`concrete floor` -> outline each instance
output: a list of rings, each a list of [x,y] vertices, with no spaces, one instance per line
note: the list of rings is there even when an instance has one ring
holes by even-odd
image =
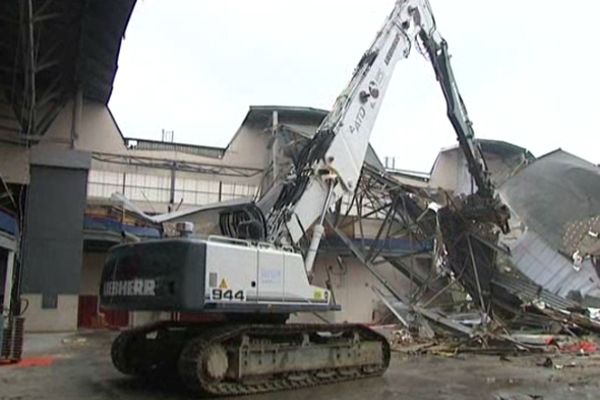
[[[573,366],[560,369],[546,368],[536,365],[544,361],[545,356],[526,356],[503,361],[496,356],[469,356],[446,357],[428,356],[408,357],[394,353],[390,368],[383,377],[281,393],[283,392],[242,398],[263,400],[280,399],[285,395],[286,400],[305,399],[431,399],[596,399],[600,398],[600,356],[585,357],[567,356],[553,356],[554,363]],[[50,366],[0,366],[0,400],[55,399],[184,399],[193,397],[179,386],[174,388],[166,382],[150,382],[123,376],[112,368],[108,354],[111,341],[115,334],[111,332],[88,332],[75,335],[40,334],[26,336],[26,358],[48,356],[54,360]]]

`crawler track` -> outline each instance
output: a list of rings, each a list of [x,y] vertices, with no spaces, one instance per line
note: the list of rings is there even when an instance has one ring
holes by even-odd
[[[389,365],[390,355],[389,345],[384,337],[364,326],[347,324],[319,325],[250,325],[229,324],[199,328],[195,326],[180,330],[175,342],[172,335],[156,335],[156,344],[162,348],[163,341],[170,341],[170,352],[163,360],[154,355],[147,357],[145,362],[141,362],[141,351],[148,351],[153,354],[157,353],[147,345],[139,346],[133,351],[124,344],[134,336],[139,338],[155,331],[155,328],[123,333],[127,340],[117,338],[113,347],[113,361],[118,369],[125,373],[156,373],[162,370],[177,370],[183,383],[195,393],[214,396],[228,396],[294,389],[382,375]],[[170,363],[171,368],[163,368]],[[128,359],[136,362],[127,363]]]

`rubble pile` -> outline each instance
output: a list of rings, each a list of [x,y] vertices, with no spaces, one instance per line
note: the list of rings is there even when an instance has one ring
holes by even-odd
[[[420,289],[410,293],[394,290],[384,278],[380,279],[386,290],[374,289],[390,312],[390,320],[401,321],[388,336],[396,351],[409,354],[431,354],[448,355],[473,352],[498,355],[544,353],[567,353],[587,355],[597,352],[600,332],[600,168],[559,149],[537,159],[523,149],[504,143],[487,143],[491,172],[501,200],[510,213],[509,225],[506,230],[481,210],[485,209],[473,201],[473,185],[465,171],[461,171],[460,153],[454,154],[457,170],[449,173],[449,160],[439,159],[436,164],[443,166],[443,172],[433,169],[428,188],[419,190],[403,187],[421,208],[404,214],[403,219],[411,218],[422,238],[429,236],[434,243],[431,253],[433,267],[427,280],[404,265],[404,274]],[[378,270],[359,249],[353,249],[354,254],[376,275]],[[434,225],[428,218],[426,225],[419,219],[431,210],[435,211]],[[432,188],[432,182],[441,186]]]

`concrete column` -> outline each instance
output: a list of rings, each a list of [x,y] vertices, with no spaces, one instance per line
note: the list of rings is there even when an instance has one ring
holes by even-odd
[[[73,150],[41,147],[32,149],[31,166],[31,178],[27,193],[23,242],[22,298],[29,300],[25,326],[27,331],[68,331],[77,329],[77,316],[83,246],[83,221],[86,202],[87,176],[91,161],[91,154]]]

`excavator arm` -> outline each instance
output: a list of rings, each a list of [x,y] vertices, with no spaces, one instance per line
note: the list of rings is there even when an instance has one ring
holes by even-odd
[[[408,56],[412,42],[400,23],[410,17],[407,6],[408,2],[398,1],[371,45],[360,60],[349,83],[338,97],[331,111],[321,124],[313,138],[301,153],[268,217],[269,240],[278,243],[297,243],[319,217],[323,217],[329,206],[346,193],[353,191],[358,181],[373,127],[396,63],[400,59]],[[318,224],[313,231],[317,233],[322,230],[322,224]]]
[[[501,202],[491,178],[479,144],[475,140],[475,134],[464,103],[457,86],[451,65],[447,42],[442,37],[437,29],[428,1],[420,0],[409,8],[419,32],[415,38],[425,56],[429,59],[441,88],[447,105],[447,115],[455,131],[459,145],[466,159],[469,172],[477,187],[477,192],[470,195],[467,200],[470,216],[474,219],[491,221],[497,225],[504,233],[508,233],[509,229],[508,221],[510,213],[507,207]]]
[[[446,42],[438,32],[428,0],[398,0],[373,43],[360,60],[348,85],[337,99],[332,110],[321,124],[312,140],[303,150],[270,213],[267,220],[270,240],[276,243],[297,243],[312,226],[313,232],[311,241],[305,261],[307,271],[310,272],[323,230],[324,215],[332,204],[346,193],[352,192],[357,184],[373,127],[397,60],[408,57],[412,47],[417,47],[430,60],[446,101],[448,116],[455,130],[460,146],[466,157],[469,170],[479,190],[471,198],[479,215],[498,224],[504,232],[508,230],[508,211],[500,202],[488,173],[485,161],[475,140],[472,125],[457,87],[451,67]]]

